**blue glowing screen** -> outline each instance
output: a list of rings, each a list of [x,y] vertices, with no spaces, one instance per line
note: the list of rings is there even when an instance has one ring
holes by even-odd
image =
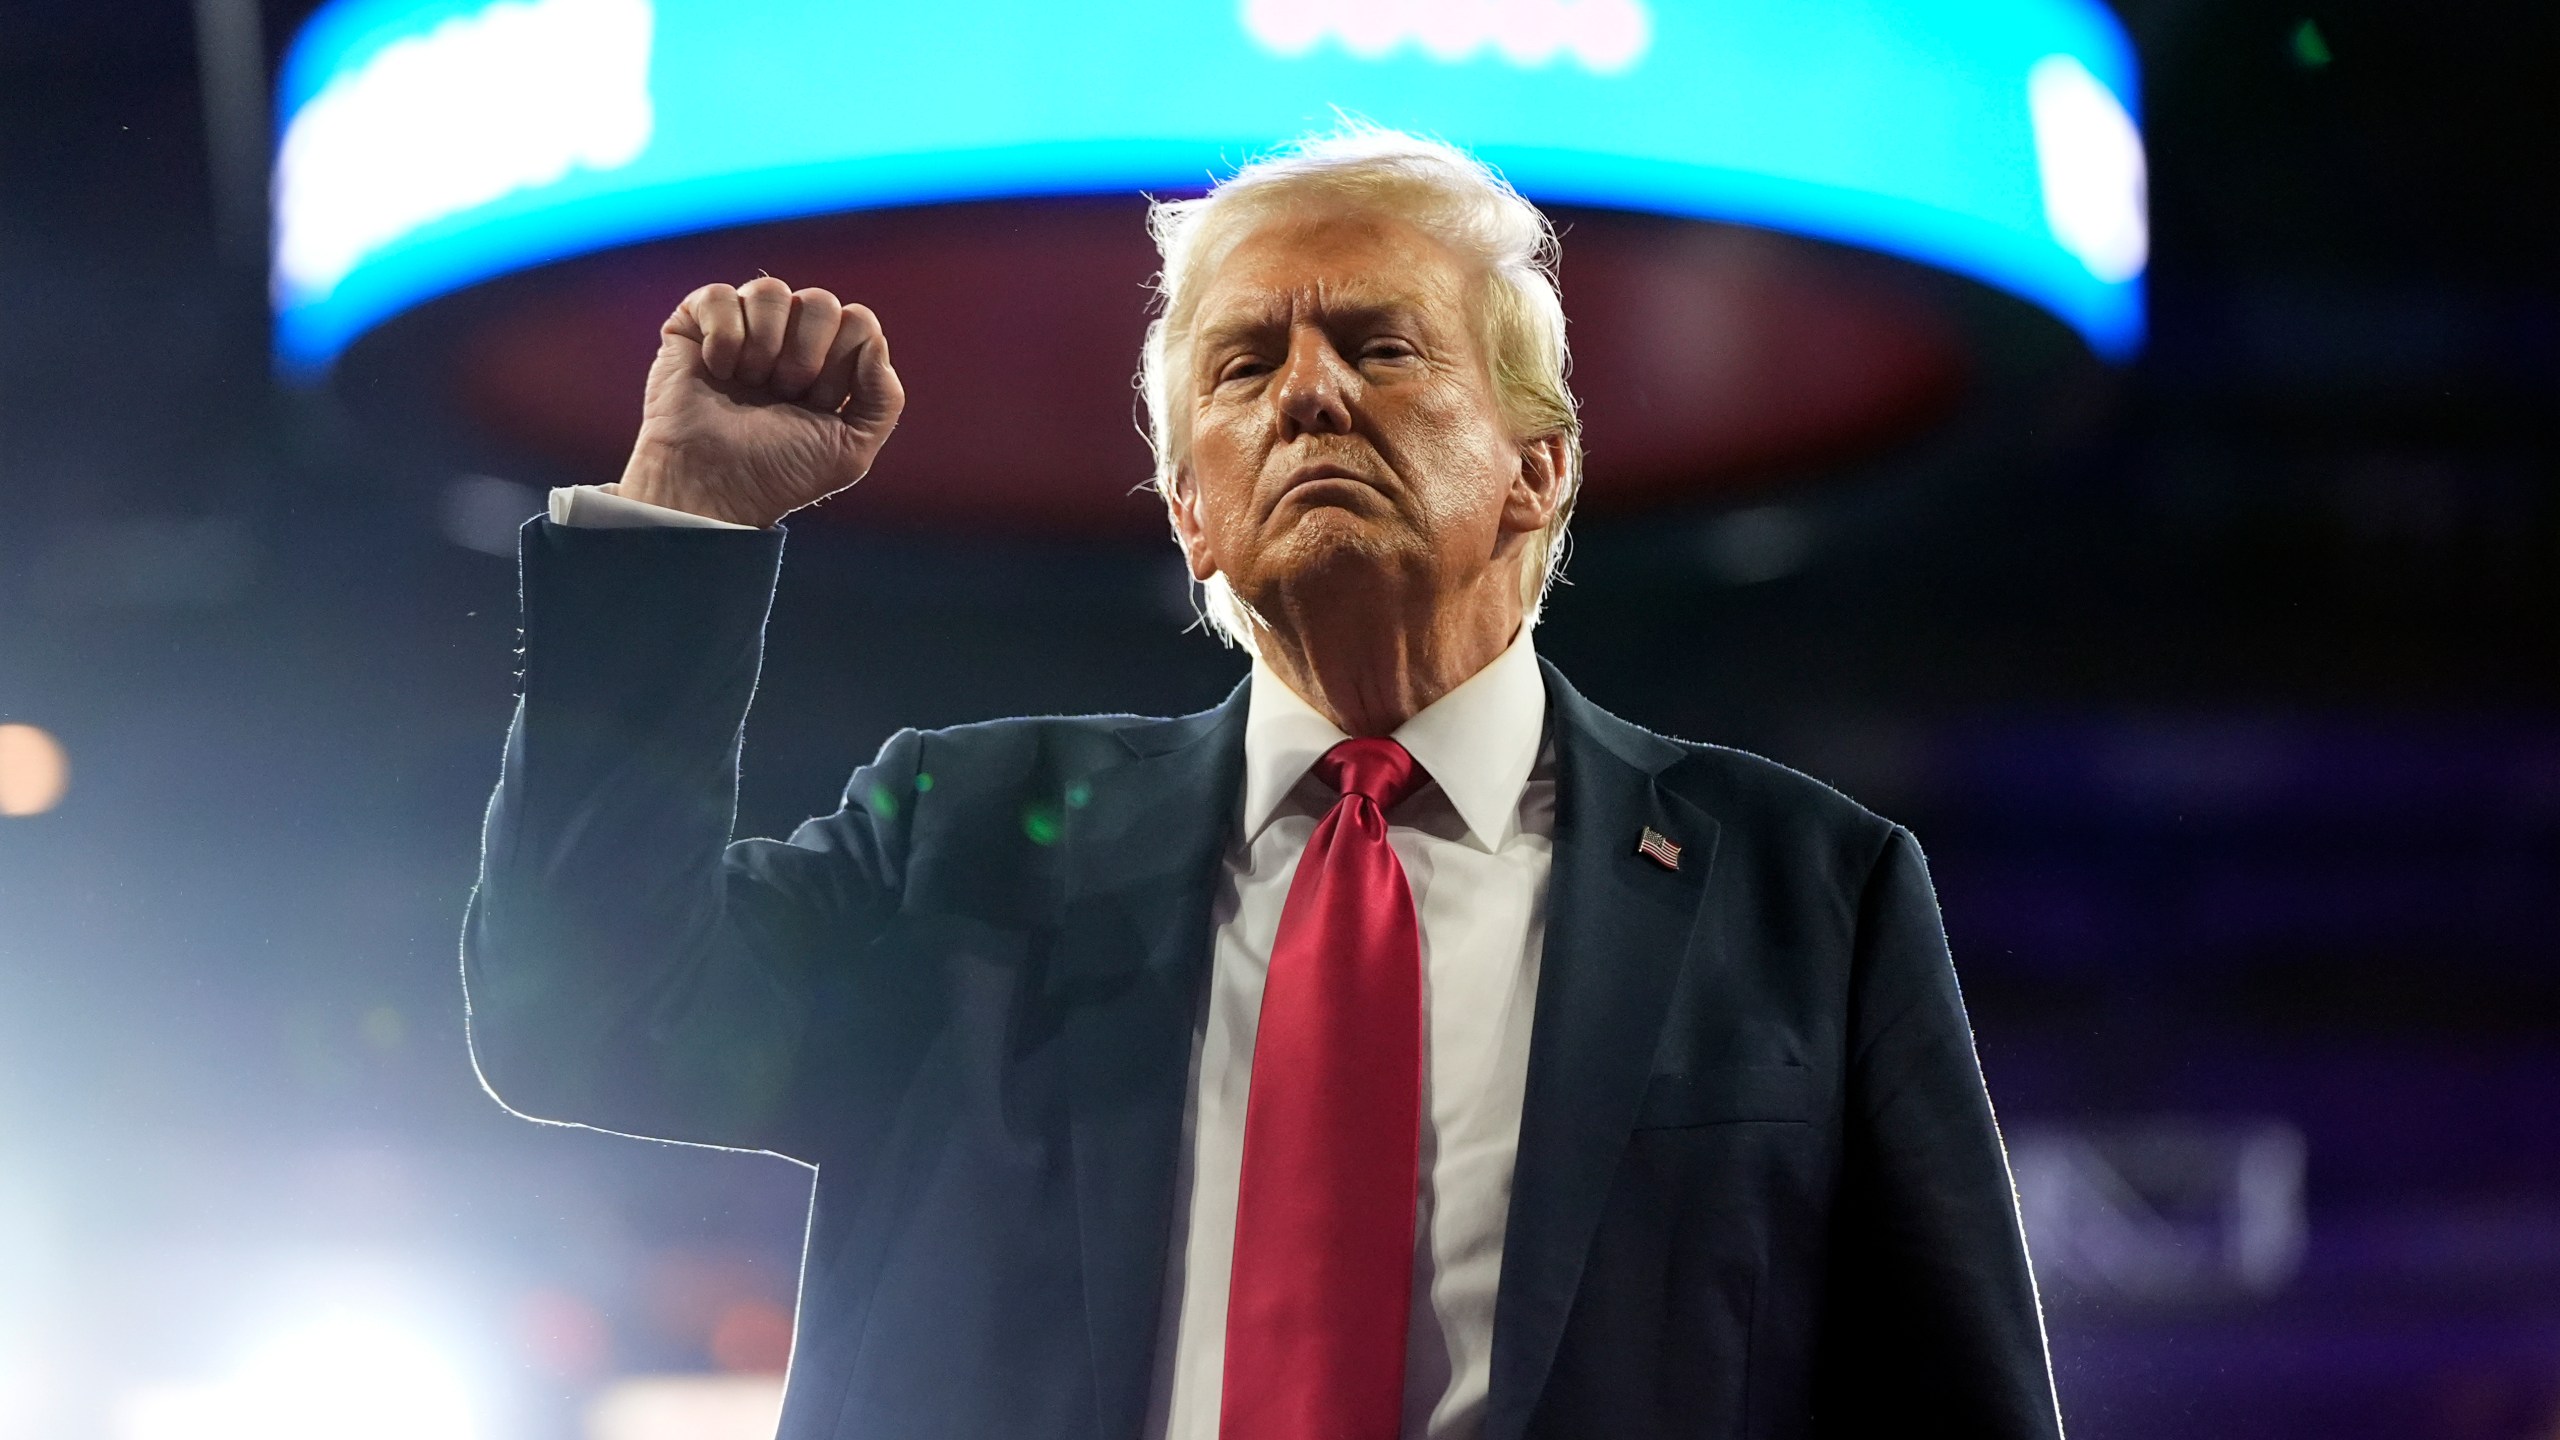
[[[2134,59],[2120,26],[2097,0],[1128,0],[1080,5],[990,0],[337,0],[301,30],[280,78],[273,285],[279,362],[291,373],[319,371],[363,331],[410,306],[501,273],[654,236],[830,211],[997,197],[1199,190],[1243,159],[1347,113],[1467,145],[1535,199],[1749,223],[1898,254],[1977,278],[2048,309],[2110,358],[2139,346],[2147,236]]]

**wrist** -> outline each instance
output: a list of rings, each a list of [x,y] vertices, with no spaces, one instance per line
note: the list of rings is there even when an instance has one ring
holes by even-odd
[[[741,511],[719,488],[697,483],[683,457],[644,438],[635,448],[619,481],[604,488],[620,497],[739,525],[768,529],[780,517]]]

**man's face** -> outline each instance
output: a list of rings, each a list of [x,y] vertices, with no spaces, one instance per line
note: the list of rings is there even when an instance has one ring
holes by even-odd
[[[1524,554],[1553,513],[1563,441],[1516,441],[1497,404],[1488,362],[1469,317],[1479,278],[1470,262],[1408,222],[1367,211],[1342,210],[1270,221],[1247,236],[1210,274],[1197,312],[1188,370],[1190,449],[1176,489],[1175,523],[1195,578],[1223,573],[1240,597],[1267,615],[1293,591],[1396,604],[1478,590],[1516,599]]]

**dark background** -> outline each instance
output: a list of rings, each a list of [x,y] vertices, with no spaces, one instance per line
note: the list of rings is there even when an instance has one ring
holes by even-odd
[[[1960,473],[1815,485],[1587,527],[1539,644],[1601,704],[1656,728],[1753,749],[1829,780],[1918,833],[1935,871],[1994,1094],[2013,1140],[2045,1157],[2106,1153],[2127,1182],[2196,1196],[2199,1279],[2107,1285],[2037,1245],[2066,1420],[2078,1437],[2560,1437],[2560,283],[2560,34],[2547,4],[2315,6],[2144,0],[2122,10],[2142,52],[2152,173],[2154,342],[2083,420]],[[770,1366],[797,1256],[804,1177],[786,1164],[525,1125],[480,1093],[463,1047],[454,941],[512,692],[512,564],[472,547],[540,495],[456,474],[267,379],[261,272],[216,226],[194,18],[185,4],[10,0],[0,28],[0,716],[45,727],[75,767],[60,808],[0,825],[0,1433],[110,1435],[116,1394],[211,1363],[262,1281],[314,1255],[399,1255],[444,1278],[470,1351],[525,1435],[568,1434],[578,1399],[613,1373]],[[1215,701],[1243,668],[1188,620],[1170,547],[872,532],[837,522],[795,532],[749,747],[741,829],[772,834],[819,808],[891,728],[1049,710],[1183,711]],[[2300,1255],[2243,1283],[2213,1279],[2215,1135],[2300,1143]],[[303,11],[265,7],[270,58]]]

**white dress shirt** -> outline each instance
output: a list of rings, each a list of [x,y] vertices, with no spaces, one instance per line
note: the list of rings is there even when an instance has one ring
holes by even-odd
[[[1413,889],[1421,938],[1426,1045],[1415,1248],[1402,1433],[1404,1440],[1473,1440],[1481,1426],[1544,928],[1553,836],[1554,786],[1543,680],[1526,629],[1492,663],[1393,732],[1431,779],[1389,815],[1389,839]],[[1251,674],[1241,809],[1215,901],[1212,969],[1194,1043],[1147,1440],[1217,1440],[1226,1314],[1253,1047],[1264,980],[1285,899],[1303,848],[1336,796],[1310,769],[1344,735],[1257,659]],[[552,491],[551,518],[569,525],[725,524],[580,486]]]
[[[1433,779],[1390,814],[1389,839],[1414,891],[1423,955],[1426,1047],[1417,1223],[1402,1435],[1408,1440],[1469,1440],[1480,1431],[1544,927],[1555,806],[1551,758],[1542,740],[1547,697],[1526,630],[1495,661],[1393,733]],[[1298,859],[1336,794],[1310,772],[1315,760],[1346,736],[1257,660],[1251,677],[1241,821],[1225,857],[1204,1022],[1196,1037],[1193,1084],[1147,1436],[1152,1440],[1217,1440],[1227,1303],[1254,1040],[1269,956]]]

